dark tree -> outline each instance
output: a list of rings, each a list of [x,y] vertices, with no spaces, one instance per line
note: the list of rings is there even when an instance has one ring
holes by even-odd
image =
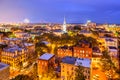
[[[32,78],[27,75],[19,75],[17,76],[13,79],[10,80],[34,80]]]
[[[79,65],[79,67],[78,65],[75,71],[75,80],[85,80],[85,77],[83,73],[84,73],[84,68],[83,67]]]

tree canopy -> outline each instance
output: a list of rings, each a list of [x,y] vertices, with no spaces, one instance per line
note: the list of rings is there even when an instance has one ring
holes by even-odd
[[[13,79],[10,80],[34,80],[32,78],[27,75],[19,75],[17,76]]]

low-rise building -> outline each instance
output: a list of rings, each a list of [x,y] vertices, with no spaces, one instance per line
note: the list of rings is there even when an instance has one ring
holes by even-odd
[[[84,72],[83,73],[85,77],[85,80],[90,80],[90,72],[91,60],[90,59],[82,58],[68,57],[69,56],[65,57],[62,59],[61,68],[61,80],[75,80],[75,75],[76,77],[75,73],[76,75],[76,70],[80,64],[84,69]]]
[[[92,56],[92,48],[89,48],[89,46],[85,46],[85,45],[81,47],[78,46],[74,47],[73,46],[74,53],[74,57],[81,58],[91,58]]]
[[[46,53],[42,55],[41,55],[38,60],[38,74],[39,78],[43,77],[48,71],[48,70],[52,65],[54,68],[55,60],[55,55],[54,54]]]
[[[72,47],[64,46],[59,48],[58,48],[57,52],[57,56],[61,58],[65,57],[66,56],[71,56],[72,58],[73,54],[73,48]]]
[[[9,65],[2,63],[0,63],[0,80],[9,80],[9,76],[10,74],[9,69]]]
[[[116,47],[117,49],[118,45],[118,41],[117,38],[106,37],[105,39],[105,43],[106,47],[111,46]]]
[[[108,48],[109,55],[112,57],[116,57],[117,59],[118,55],[118,49],[116,47],[110,46]]]
[[[90,48],[90,44],[86,43],[88,44],[84,43],[81,43],[79,46],[79,44],[75,46],[69,46],[71,47],[65,46],[58,48],[57,52],[57,56],[61,58],[66,57],[64,56],[68,56],[80,58],[91,58],[92,56],[92,48]]]
[[[24,66],[28,65],[28,63],[29,59],[33,59],[32,58],[30,58],[34,56],[34,52],[35,50],[34,45],[30,44],[24,43],[24,46],[23,47],[16,45],[7,47],[2,50],[1,55],[1,62],[3,62],[10,65],[10,69],[15,70],[21,69],[20,68],[21,66],[26,67]]]
[[[0,27],[0,32],[10,32],[11,31],[11,27]]]
[[[81,30],[79,34],[82,34],[88,37],[92,36],[92,32],[91,32],[88,30]]]

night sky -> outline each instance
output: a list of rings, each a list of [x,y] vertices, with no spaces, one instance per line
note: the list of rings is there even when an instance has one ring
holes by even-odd
[[[0,22],[23,22],[23,21],[25,18],[30,19],[30,20],[32,23],[45,22],[62,23],[63,21],[64,16],[66,17],[67,23],[84,23],[88,20],[90,20],[94,22],[101,23],[120,23],[120,0],[0,0]]]

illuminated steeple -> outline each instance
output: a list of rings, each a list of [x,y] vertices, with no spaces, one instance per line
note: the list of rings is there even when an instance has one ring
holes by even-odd
[[[67,28],[66,21],[65,17],[64,16],[63,28],[63,33],[67,33],[66,26]]]

